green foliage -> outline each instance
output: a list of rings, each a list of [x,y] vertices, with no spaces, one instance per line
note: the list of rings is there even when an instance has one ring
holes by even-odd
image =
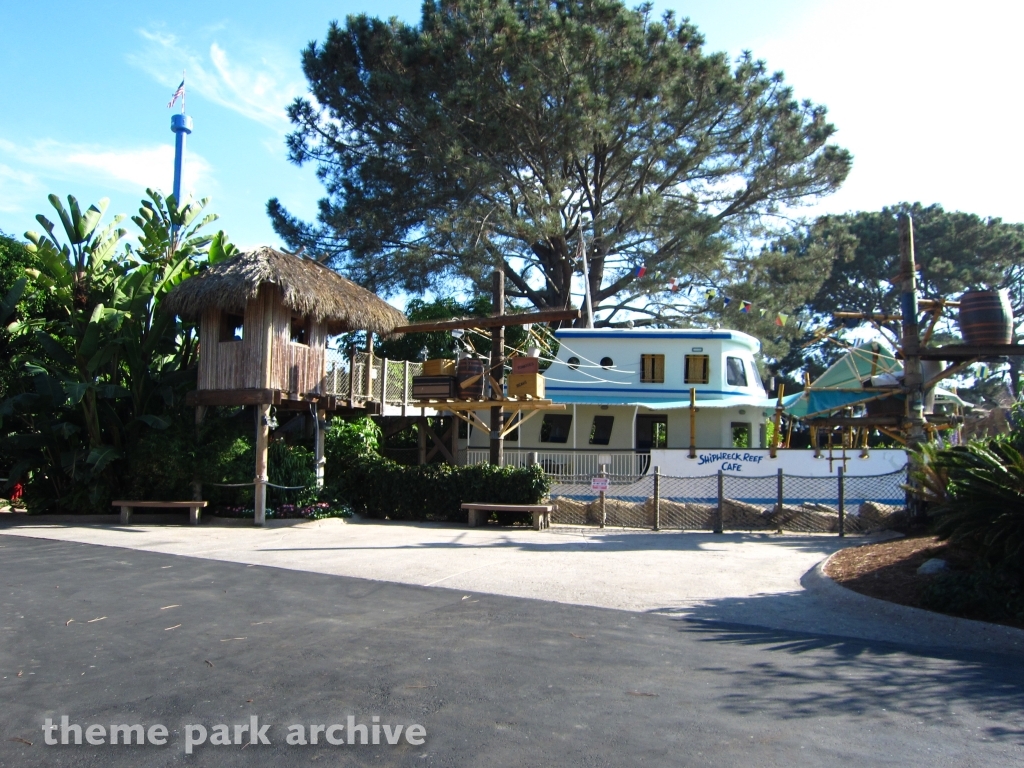
[[[268,489],[268,504],[275,505],[287,503],[309,504],[316,499],[317,493],[315,486],[315,455],[313,451],[301,445],[291,445],[281,440],[276,440],[271,443],[268,453],[268,476],[271,483],[289,488],[295,488],[300,490]]]
[[[978,552],[996,566],[1022,567],[1024,552],[1024,455],[1007,440],[987,440],[944,449],[932,449],[926,452],[928,471],[939,481],[928,485],[922,495],[933,501],[934,530],[940,537]],[[946,480],[945,495],[940,495],[942,478]]]
[[[335,420],[328,429],[325,442],[325,498],[349,505],[353,511],[371,517],[410,520],[449,520],[466,522],[466,513],[459,510],[462,502],[482,502],[520,504],[538,504],[548,491],[549,480],[540,468],[493,467],[489,465],[455,466],[444,464],[406,466],[378,455],[380,430],[370,418],[365,418],[349,421]]]
[[[813,377],[845,351],[837,345],[813,343],[813,325],[830,322],[835,311],[870,312],[900,315],[898,276],[900,269],[898,217],[902,212],[913,216],[916,262],[919,266],[918,283],[920,297],[953,299],[968,288],[1008,288],[1018,325],[1024,320],[1024,225],[957,211],[947,212],[939,205],[924,206],[919,203],[902,203],[876,211],[867,211],[821,218],[810,235],[824,246],[831,242],[835,258],[818,290],[800,312],[813,320],[801,342],[776,369],[789,375],[806,367]],[[945,323],[938,326],[936,340],[948,343],[957,342],[955,324]],[[880,324],[884,336],[895,346],[900,334],[899,321]],[[1013,359],[1010,365],[1010,385],[1019,394],[1020,359]]]
[[[327,491],[331,497],[347,502],[355,512],[371,517],[398,520],[466,521],[468,515],[459,508],[463,502],[483,502],[513,504],[537,504],[546,495],[550,482],[540,467],[518,468],[486,465],[456,466],[441,463],[407,467],[379,456],[365,455],[348,460],[333,476]],[[328,457],[328,466],[334,462],[334,457]]]
[[[618,322],[626,310],[646,316],[649,322],[678,324],[688,318],[688,305],[665,291],[669,277],[704,287],[713,273],[732,270],[725,259],[750,260],[734,246],[752,234],[765,237],[765,221],[781,207],[838,189],[850,169],[850,154],[829,142],[834,132],[823,107],[796,100],[781,76],[746,54],[733,64],[724,53],[705,54],[698,29],[668,13],[658,21],[647,4],[633,11],[617,0],[426,2],[417,26],[358,15],[330,27],[323,42],[309,45],[302,58],[312,97],[295,101],[288,112],[296,130],[287,138],[292,161],[315,164],[327,190],[316,225],[298,221],[275,199],[267,204],[276,231],[293,246],[327,253],[356,280],[377,290],[445,291],[468,280],[484,292],[491,269],[502,265],[512,284],[509,296],[542,307],[568,307],[583,266],[574,258],[582,234],[595,308],[604,311],[603,323]],[[639,265],[648,269],[643,278],[633,276]]]
[[[150,449],[139,443],[154,430],[165,431],[180,414],[181,399],[195,383],[196,330],[157,310],[161,298],[173,287],[196,272],[210,240],[199,232],[216,217],[201,215],[207,200],[179,205],[149,189],[134,221],[141,232],[137,249],[122,243],[127,231],[118,226],[125,216],[116,216],[108,226],[101,225],[107,200],[83,210],[71,195],[66,208],[54,194],[49,197],[61,226],[41,215],[37,217],[44,233],[26,232],[31,265],[27,272],[26,294],[42,309],[22,312],[0,335],[15,352],[10,359],[18,372],[0,406],[0,459],[9,466],[11,481],[26,480],[26,500],[31,510],[107,511],[111,496],[122,494],[137,448]],[[172,482],[154,462],[157,488]]]
[[[1015,573],[1009,569],[987,567],[983,564],[967,571],[955,570],[937,574],[923,587],[921,598],[922,607],[949,614],[979,620],[1024,626],[1024,581],[1019,570]]]

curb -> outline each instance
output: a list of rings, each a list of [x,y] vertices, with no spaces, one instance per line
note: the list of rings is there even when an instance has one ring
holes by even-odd
[[[888,638],[896,642],[941,649],[970,650],[999,653],[1024,654],[1024,630],[1002,625],[951,616],[887,601],[861,594],[840,585],[825,573],[825,568],[833,554],[807,572],[800,582],[809,593],[824,600],[850,620],[865,620],[882,625],[891,630]]]

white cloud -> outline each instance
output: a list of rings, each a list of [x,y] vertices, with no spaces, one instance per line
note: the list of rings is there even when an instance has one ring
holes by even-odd
[[[939,202],[946,208],[1024,221],[1024,200],[1017,191],[1017,181],[1024,173],[1024,155],[1013,136],[1024,115],[1019,94],[1018,32],[1024,21],[1024,5],[990,0],[975,0],[969,6],[942,0],[926,3],[864,0],[858,3],[824,3],[781,36],[761,41],[754,50],[774,69],[782,69],[799,97],[825,104],[838,131],[834,141],[854,153],[854,168],[841,191],[815,206],[815,211],[871,210],[902,201]]]
[[[232,56],[220,42],[212,41],[205,55],[192,51],[174,35],[160,31],[140,30],[139,33],[145,42],[142,52],[128,57],[131,63],[142,69],[167,88],[169,96],[180,81],[176,72],[186,69],[186,93],[193,92],[281,133],[290,126],[284,109],[305,91],[305,83],[296,56],[274,55],[266,45],[240,45]]]
[[[140,192],[148,187],[170,191],[173,184],[174,148],[168,144],[162,144],[138,147],[113,147],[64,143],[50,139],[42,139],[23,146],[0,138],[0,151],[13,166],[0,164],[0,176],[4,181],[4,193],[0,193],[0,210],[14,211],[21,209],[16,201],[36,197],[32,193],[43,188],[42,180],[78,181],[105,184],[132,192]],[[201,156],[193,152],[186,152],[182,183],[184,190],[208,187],[212,169],[210,164]],[[7,201],[5,194],[9,186],[17,188]]]

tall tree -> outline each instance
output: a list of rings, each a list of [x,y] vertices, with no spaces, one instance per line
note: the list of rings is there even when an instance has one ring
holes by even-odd
[[[512,285],[508,294],[541,308],[570,306],[575,277],[583,271],[577,252],[582,241],[594,308],[655,323],[677,323],[687,314],[650,297],[663,289],[667,277],[704,286],[741,235],[762,234],[767,215],[806,198],[833,192],[849,173],[850,154],[829,142],[834,130],[822,106],[796,101],[782,77],[746,53],[732,66],[724,53],[705,54],[697,27],[668,13],[658,21],[647,4],[631,10],[617,0],[441,0],[424,3],[420,25],[359,15],[330,26],[325,41],[308,46],[302,60],[312,97],[298,100],[288,110],[296,129],[287,140],[293,162],[314,164],[327,192],[315,224],[299,221],[275,198],[267,204],[275,229],[291,245],[329,254],[333,264],[370,288],[418,293],[468,279],[479,284],[496,265],[504,269]]]
[[[898,274],[900,265],[897,219],[900,213],[911,214],[914,224],[915,258],[919,266],[918,281],[920,296],[934,299],[953,299],[969,288],[1007,288],[1017,323],[1017,337],[1024,328],[1024,225],[957,211],[945,211],[941,205],[924,206],[919,203],[903,203],[880,210],[823,218],[816,225],[817,237],[840,241],[848,238],[847,246],[837,251],[838,255],[816,294],[802,310],[820,323],[828,323],[835,311],[870,312],[898,315],[900,311]],[[950,321],[939,325],[937,339],[954,342],[958,328]],[[882,333],[895,345],[899,337],[899,322],[881,323]],[[795,354],[783,363],[783,368],[793,369],[805,366],[807,354]],[[1010,384],[1018,394],[1019,362],[1019,358],[1011,363]],[[838,349],[833,347],[831,356],[826,349],[819,350],[829,359]]]

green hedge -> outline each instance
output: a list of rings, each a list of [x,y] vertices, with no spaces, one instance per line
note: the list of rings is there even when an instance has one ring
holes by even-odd
[[[497,467],[489,465],[455,466],[444,464],[405,466],[372,453],[358,456],[328,457],[332,482],[328,488],[330,495],[350,505],[353,511],[368,517],[401,520],[467,522],[467,513],[459,508],[465,502],[516,504],[537,504],[547,495],[549,481],[539,465],[527,468]],[[529,515],[499,519],[501,523],[527,522]]]

